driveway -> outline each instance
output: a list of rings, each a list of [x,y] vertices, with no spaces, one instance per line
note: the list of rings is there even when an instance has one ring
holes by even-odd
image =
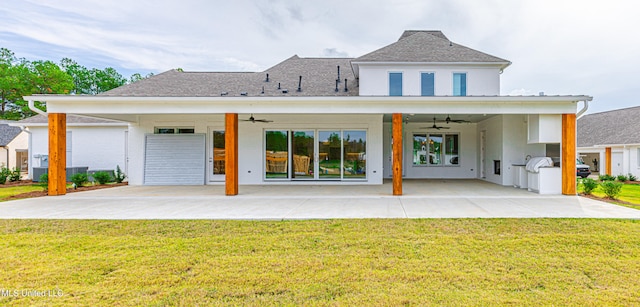
[[[640,219],[640,211],[577,196],[539,195],[525,190],[501,186],[477,180],[405,180],[403,185],[405,196],[391,196],[391,182],[376,186],[348,185],[334,186],[301,184],[240,186],[240,196],[224,196],[224,186],[128,186],[68,194],[63,196],[46,197],[18,200],[0,203],[0,218],[75,219],[219,219],[268,220],[349,218],[623,218]]]

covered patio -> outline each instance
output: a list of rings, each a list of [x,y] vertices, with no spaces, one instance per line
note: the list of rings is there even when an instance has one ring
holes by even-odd
[[[404,180],[404,196],[391,196],[392,181],[385,181],[383,185],[242,185],[240,194],[235,197],[224,197],[224,185],[210,186],[129,186],[69,194],[57,197],[34,198],[7,202],[0,205],[0,218],[79,219],[213,219],[258,220],[337,219],[346,218],[633,218],[640,219],[640,211],[577,196],[546,196],[511,187],[497,185],[479,180]]]

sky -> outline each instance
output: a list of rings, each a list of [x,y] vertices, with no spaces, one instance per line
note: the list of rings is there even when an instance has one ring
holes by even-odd
[[[56,62],[68,57],[89,68],[113,67],[127,77],[134,73],[158,73],[179,67],[187,71],[262,71],[295,54],[302,57],[357,57],[397,41],[404,30],[440,30],[454,42],[513,62],[501,75],[501,95],[587,95],[593,97],[588,113],[638,106],[640,102],[634,95],[640,91],[638,77],[640,70],[640,20],[637,16],[640,2],[629,0],[403,0],[392,1],[372,0],[333,0],[311,1],[276,0],[237,0],[231,1],[199,0],[0,0],[0,47],[13,51],[17,57],[29,60],[51,60]]]

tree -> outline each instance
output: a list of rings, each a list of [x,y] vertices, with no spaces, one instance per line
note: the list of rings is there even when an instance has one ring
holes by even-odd
[[[109,67],[102,69],[89,69],[68,58],[63,58],[59,65],[51,61],[36,61],[30,62],[22,58],[18,59],[13,52],[5,48],[0,48],[0,118],[11,119],[20,119],[35,114],[28,107],[28,103],[21,97],[34,94],[82,94],[95,95],[129,83],[135,82],[153,76],[152,72],[143,77],[140,73],[132,75],[129,80],[124,77],[113,68]],[[45,110],[45,104],[36,101],[35,106]]]
[[[63,58],[60,64],[61,68],[69,75],[73,78],[74,87],[71,93],[76,94],[92,94],[92,87],[95,82],[94,77],[91,71],[85,67],[79,64],[73,60],[68,58]]]
[[[29,92],[30,88],[30,80],[31,78],[27,62],[23,59],[17,59],[12,51],[5,48],[0,48],[0,115],[4,118],[15,118],[15,115],[7,116],[7,111],[11,111],[16,108],[16,103],[22,100],[22,95]]]
[[[151,77],[155,75],[153,73],[149,73],[145,76],[143,76],[139,73],[136,73],[132,74],[128,82],[129,84],[145,79],[146,79]]]
[[[74,86],[72,92],[76,94],[86,94],[93,95],[101,93],[123,85],[127,83],[127,79],[125,78],[113,68],[108,67],[103,70],[92,68],[94,69],[89,69],[68,58],[64,58],[61,62],[61,66],[68,75],[72,77]]]

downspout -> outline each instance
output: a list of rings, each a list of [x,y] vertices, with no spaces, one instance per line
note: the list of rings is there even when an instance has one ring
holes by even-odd
[[[42,115],[47,116],[47,113],[43,111],[35,106],[35,102],[32,100],[28,100],[28,105],[29,109],[33,111],[38,114]]]
[[[7,169],[11,169],[9,163],[9,156],[10,152],[8,147],[6,146],[0,146],[1,147],[6,151],[6,162],[5,166]]]
[[[588,109],[589,105],[589,101],[593,100],[591,99],[593,98],[588,98],[590,99],[584,100],[584,104],[582,109],[576,113],[576,119],[580,118]]]

